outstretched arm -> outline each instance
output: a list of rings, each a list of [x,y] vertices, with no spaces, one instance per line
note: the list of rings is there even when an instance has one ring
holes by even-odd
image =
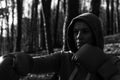
[[[33,60],[34,64],[31,72],[34,73],[43,73],[56,72],[59,70],[60,66],[60,63],[61,59],[60,61],[61,57],[61,53],[54,53],[49,55],[43,56],[33,57]]]
[[[52,53],[54,54],[44,56],[32,57],[31,56],[24,53],[17,53],[15,57],[16,57],[15,64],[15,68],[17,72],[21,75],[25,75],[29,73],[33,73],[36,74],[41,73],[56,72],[59,70],[60,65],[61,53]]]

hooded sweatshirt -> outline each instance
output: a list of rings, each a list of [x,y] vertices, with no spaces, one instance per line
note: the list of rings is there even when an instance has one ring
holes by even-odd
[[[77,22],[83,22],[87,24],[91,31],[93,35],[95,41],[93,42],[95,42],[94,45],[102,49],[103,49],[104,44],[103,37],[102,28],[100,19],[95,15],[91,13],[85,13],[81,15],[76,16],[78,17],[73,18],[68,28],[67,32],[67,36],[68,46],[71,51],[75,53],[77,51],[77,47],[75,45],[74,37],[73,36],[73,32],[74,24]]]
[[[86,13],[82,14],[77,16],[78,17],[73,18],[69,26],[68,25],[67,36],[68,46],[72,53],[76,53],[78,51],[76,46],[75,45],[74,36],[73,27],[74,29],[74,24],[77,22],[83,22],[87,24],[92,33],[94,42],[95,43],[91,44],[97,47],[98,47],[103,50],[104,46],[104,41],[103,37],[104,39],[103,34],[102,27],[100,19],[95,15],[91,13]],[[81,64],[78,69],[78,72],[76,69],[77,74],[76,72],[75,75],[73,79],[71,80],[103,80],[103,79],[100,75],[93,73],[89,73]],[[101,72],[104,71],[102,72],[106,71],[107,68],[108,70],[108,65],[110,69],[115,70],[110,66],[112,65],[106,64],[107,66],[105,70],[101,70]],[[73,74],[76,68],[74,68],[74,70],[72,72]],[[116,61],[116,60],[113,59],[113,61],[117,62]],[[110,72],[108,71],[107,71],[108,73]],[[116,80],[118,78],[114,79]],[[117,72],[117,69],[116,70]]]
[[[85,13],[83,14],[76,16],[78,17],[73,18],[71,22],[68,27],[67,32],[67,39],[69,50],[71,50],[72,53],[76,53],[77,49],[78,50],[75,44],[74,37],[74,31],[73,33],[74,24],[77,22],[83,22],[87,24],[92,33],[94,39],[92,40],[94,40],[94,44],[91,44],[98,47],[102,49],[103,49],[104,43],[103,35],[102,30],[101,22],[99,18],[95,15],[91,13]],[[101,77],[99,77],[95,74],[91,74],[86,71],[84,67],[81,66],[78,70],[78,71],[75,76],[74,79],[75,80],[81,79],[82,80],[103,80],[99,78]]]
[[[102,32],[101,23],[99,19],[94,14],[90,13],[85,13],[83,14],[78,16],[74,18],[73,19],[70,24],[68,28],[67,38],[68,44],[70,51],[66,52],[63,51],[63,52],[54,53],[50,55],[41,57],[34,58],[34,63],[32,71],[32,73],[47,73],[54,72],[59,76],[59,80],[70,80],[72,79],[69,79],[74,70],[76,66],[72,60],[73,53],[72,55],[73,52],[74,54],[77,50],[77,48],[76,48],[73,36],[73,29],[74,23],[78,21],[82,21],[89,25],[89,27],[91,30],[94,36],[95,40],[95,46],[97,46],[102,49],[103,49],[103,36]],[[91,74],[89,75],[87,70],[81,65],[80,65],[78,70],[76,74],[75,75],[72,80],[102,80],[103,79],[99,79],[101,78],[95,74]],[[72,50],[72,53],[71,52]]]

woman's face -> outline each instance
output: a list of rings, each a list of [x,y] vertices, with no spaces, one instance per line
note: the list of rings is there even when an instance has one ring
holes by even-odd
[[[77,47],[77,49],[78,49],[85,44],[88,43],[92,44],[93,42],[93,36],[91,31],[88,26],[88,25],[83,22],[76,22],[74,25],[74,30],[73,28],[74,36],[75,43]]]

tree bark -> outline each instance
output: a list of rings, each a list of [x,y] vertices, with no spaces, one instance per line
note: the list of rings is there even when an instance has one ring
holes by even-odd
[[[1,29],[0,36],[0,52],[1,54],[0,55],[4,55],[2,54],[2,50],[3,40],[3,26],[1,26],[1,27],[0,31]]]
[[[114,0],[111,0],[111,22],[110,20],[111,26],[111,34],[114,34],[114,27],[115,27],[113,23],[114,23],[114,18],[113,20],[114,16]]]
[[[111,31],[110,18],[110,9],[109,8],[110,4],[109,0],[106,0],[106,5],[107,5],[106,9],[107,17],[107,35],[110,35]]]
[[[120,18],[119,11],[119,7],[120,3],[119,5],[119,0],[116,0],[116,5],[117,17],[117,21],[118,25],[117,23],[118,27],[118,32],[120,32],[120,20],[119,16]]]
[[[49,53],[49,54],[53,52],[53,45],[52,41],[51,37],[52,39],[51,34],[50,27],[51,29],[50,24],[51,12],[50,14],[51,10],[51,0],[42,0],[43,10],[45,17],[45,22],[44,26],[46,31],[46,43],[47,41],[46,45],[47,49],[47,53]]]
[[[63,51],[65,51],[69,50],[68,47],[67,41],[66,38],[67,34],[66,36],[68,25],[69,25],[71,20],[76,16],[79,14],[79,0],[73,1],[75,0],[66,0],[67,2],[66,1],[66,6],[65,19],[63,27]]]
[[[41,36],[41,40],[40,45],[41,43],[41,49],[44,50],[46,49],[45,40],[45,31],[44,26],[45,20],[44,19],[43,10],[41,10],[40,15],[41,15],[41,19],[40,30]]]
[[[17,31],[16,43],[16,47],[15,51],[21,51],[21,43],[22,31],[21,32],[22,28],[21,24],[22,22],[22,6],[23,0],[17,0],[17,16],[18,20]]]
[[[38,11],[37,13],[38,9],[38,0],[33,0],[32,8],[32,12],[31,19],[32,17],[31,22],[31,27],[30,25],[31,29],[30,37],[29,46],[28,52],[36,52],[38,49],[38,28],[37,24],[38,18]]]
[[[15,42],[14,37],[15,39],[14,34],[15,30],[14,25],[14,12],[15,6],[15,2],[16,1],[12,0],[12,20],[11,29],[11,33],[10,46],[10,52],[13,52],[14,50],[14,40]]]
[[[54,36],[53,40],[55,40],[53,42],[54,48],[57,48],[58,44],[57,39],[57,34],[58,24],[59,14],[59,10],[60,0],[58,0],[58,3],[56,13],[55,23],[54,28],[54,34],[53,32]]]
[[[91,12],[97,16],[99,17],[100,9],[101,0],[92,0],[91,3]]]

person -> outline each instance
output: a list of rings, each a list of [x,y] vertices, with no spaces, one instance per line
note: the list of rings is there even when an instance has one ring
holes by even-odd
[[[15,63],[14,69],[17,74],[21,76],[25,76],[29,73],[36,74],[46,73],[50,73],[55,72],[58,76],[60,80],[116,80],[120,79],[119,74],[119,70],[117,66],[118,59],[116,59],[111,56],[109,56],[103,52],[104,45],[104,41],[103,36],[101,22],[99,18],[93,14],[91,13],[83,13],[72,19],[72,20],[68,27],[67,32],[67,38],[66,38],[68,42],[69,51],[62,51],[50,54],[50,55],[39,56],[35,57],[31,57],[31,56],[24,53],[17,53],[15,56],[14,61],[14,65]]]

